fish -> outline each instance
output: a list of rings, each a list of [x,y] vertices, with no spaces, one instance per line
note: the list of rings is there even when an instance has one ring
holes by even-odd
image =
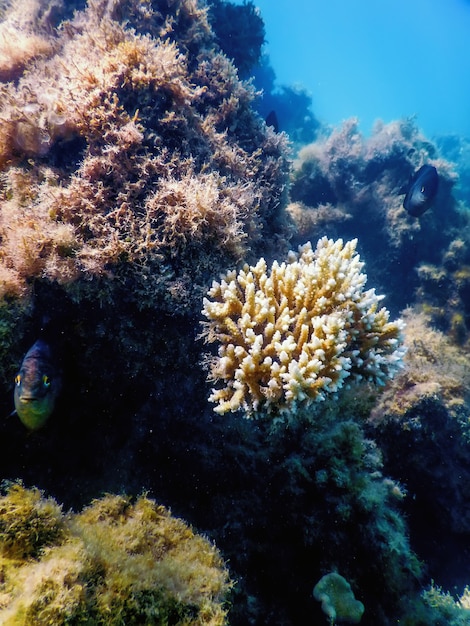
[[[42,339],[38,339],[27,352],[24,357],[18,372],[15,377],[14,402],[16,412],[20,420],[30,431],[38,430],[44,426],[53,412],[62,386],[62,379],[61,372],[54,358],[53,352],[49,344]]]
[[[271,110],[267,116],[265,120],[266,125],[272,127],[275,133],[279,133],[279,125],[277,115],[275,111]]]
[[[437,193],[439,182],[439,176],[435,167],[427,164],[425,164],[413,174],[407,187],[400,191],[406,194],[403,203],[403,207],[407,210],[409,214],[415,217],[421,216],[431,205]]]

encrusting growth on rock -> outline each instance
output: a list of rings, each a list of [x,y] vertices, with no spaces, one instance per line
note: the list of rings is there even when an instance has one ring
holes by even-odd
[[[288,229],[283,211],[283,197],[288,169],[286,136],[272,132],[252,108],[255,90],[239,80],[235,66],[219,52],[207,18],[207,9],[193,0],[159,3],[158,8],[135,0],[93,1],[44,41],[51,45],[47,57],[34,53],[25,72],[18,69],[15,83],[2,83],[0,42],[0,220],[0,295],[25,296],[32,280],[39,279],[58,284],[67,292],[108,292],[108,299],[115,298],[108,279],[116,279],[114,285],[131,281],[133,288],[126,293],[144,307],[153,307],[156,301],[170,312],[196,310],[209,277],[242,260],[251,250],[254,258],[274,247],[286,250]],[[44,34],[34,20],[29,31]]]
[[[182,626],[223,626],[226,622],[225,598],[231,586],[223,560],[214,545],[162,506],[142,495],[132,504],[129,497],[108,495],[94,501],[80,513],[64,515],[55,500],[45,498],[39,490],[26,488],[15,482],[0,498],[0,624],[7,626],[38,626],[74,624],[171,624]]]
[[[403,324],[401,320],[390,322],[388,309],[377,307],[384,296],[376,296],[374,289],[363,291],[367,276],[361,272],[363,264],[355,250],[356,240],[343,244],[342,240],[333,241],[323,237],[313,251],[310,242],[300,247],[298,254],[291,252],[286,263],[274,262],[269,272],[265,260],[261,258],[255,266],[246,266],[238,273],[231,271],[219,282],[214,282],[204,302],[203,314],[208,319],[203,334],[207,341],[220,343],[218,355],[210,361],[210,379],[225,382],[225,387],[213,389],[209,400],[218,404],[215,411],[221,414],[242,409],[250,415],[259,411],[275,412],[294,409],[296,405],[322,400],[341,389],[346,379],[371,381],[382,385],[401,365],[404,350],[401,346]]]

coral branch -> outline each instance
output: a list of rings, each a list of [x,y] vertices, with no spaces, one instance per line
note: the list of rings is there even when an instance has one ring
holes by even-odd
[[[404,350],[401,346],[403,324],[401,320],[389,323],[389,313],[385,308],[377,309],[382,298],[373,289],[365,291],[366,275],[361,272],[363,264],[355,250],[357,241],[330,240],[325,237],[319,240],[315,251],[309,243],[299,248],[298,254],[291,252],[288,261],[281,264],[274,262],[269,273],[263,258],[254,266],[246,266],[236,275],[232,271],[219,282],[214,282],[204,301],[203,315],[207,318],[203,334],[208,342],[219,341],[218,355],[210,364],[210,380],[225,382],[225,387],[213,389],[209,400],[217,403],[216,412],[221,413],[243,409],[249,415],[261,411],[269,413],[294,409],[296,405],[323,400],[340,389],[346,379],[370,381],[382,385],[400,367]]]

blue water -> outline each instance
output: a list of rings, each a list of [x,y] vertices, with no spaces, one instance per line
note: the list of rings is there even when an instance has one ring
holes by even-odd
[[[386,122],[405,116],[416,115],[418,126],[428,135],[456,133],[470,138],[470,2],[466,0],[254,0],[265,22],[267,43],[265,49],[268,53],[279,84],[302,83],[312,95],[314,113],[323,122],[334,125],[351,116],[359,117],[362,131],[368,133],[375,120],[379,118]]]

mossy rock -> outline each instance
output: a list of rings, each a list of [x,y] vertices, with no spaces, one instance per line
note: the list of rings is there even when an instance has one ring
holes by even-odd
[[[5,556],[1,560],[2,580],[0,584],[0,623],[9,626],[84,624],[101,625],[220,626],[226,623],[225,597],[230,587],[227,570],[217,549],[205,538],[194,532],[183,520],[173,517],[167,509],[144,496],[139,497],[134,505],[128,497],[108,495],[94,502],[80,514],[62,515],[60,508],[53,500],[46,499],[35,489],[29,490],[15,484],[2,499],[1,504],[7,515],[4,526],[8,528],[8,516],[16,509],[21,521],[18,545],[5,533]],[[60,532],[46,534],[52,518]]]

